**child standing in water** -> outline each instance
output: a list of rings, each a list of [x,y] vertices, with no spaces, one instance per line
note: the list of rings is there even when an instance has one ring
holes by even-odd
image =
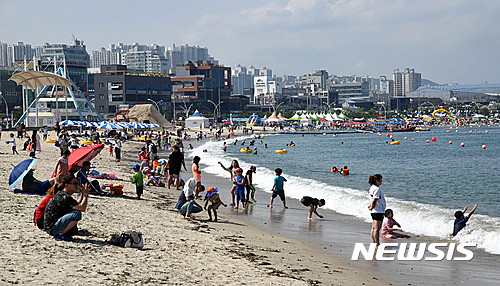
[[[239,168],[235,170],[236,174],[236,177],[233,183],[236,185],[236,206],[232,207],[237,210],[239,207],[239,202],[241,201],[243,211],[245,208],[245,181],[243,176],[243,172],[242,168]]]
[[[465,227],[470,217],[475,211],[476,210],[478,205],[476,203],[473,208],[466,217],[465,214],[466,210],[467,212],[468,207],[466,206],[463,211],[456,211],[455,214],[456,219],[455,220],[454,225],[453,236],[457,235],[459,231]]]
[[[275,199],[278,195],[279,196],[283,203],[284,208],[287,209],[284,190],[284,184],[287,180],[283,177],[281,176],[282,172],[282,168],[276,168],[275,171],[276,176],[274,179],[274,184],[272,188],[272,194],[270,202],[270,204],[266,206],[272,208],[274,197]]]
[[[382,229],[381,236],[385,238],[393,239],[400,238],[409,238],[410,236],[403,234],[398,233],[393,231],[403,231],[400,225],[397,221],[395,221],[393,217],[393,213],[392,209],[387,209],[385,212],[385,217],[386,217],[382,225]],[[396,226],[398,227],[393,227]]]
[[[195,156],[193,159],[192,169],[193,177],[197,182],[196,189],[195,198],[197,198],[201,185],[201,172],[199,168],[199,163],[201,159],[199,156]]]

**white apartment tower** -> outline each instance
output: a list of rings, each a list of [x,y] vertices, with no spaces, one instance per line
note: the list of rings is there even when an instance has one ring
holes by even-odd
[[[399,69],[395,69],[393,73],[394,89],[393,91],[395,96],[397,97],[406,95],[406,93],[416,90],[421,84],[421,73],[416,73],[414,69],[407,68],[402,72],[400,72]]]

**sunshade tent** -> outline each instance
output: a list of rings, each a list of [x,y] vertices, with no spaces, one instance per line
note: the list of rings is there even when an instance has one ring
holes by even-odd
[[[23,85],[33,89],[37,88],[35,87],[54,86],[70,87],[74,84],[71,81],[61,76],[52,73],[40,71],[25,71],[13,75],[8,79],[15,82],[19,85]]]
[[[30,170],[31,170],[38,159],[28,159],[23,161],[16,166],[14,168],[9,177],[9,189],[11,189],[15,187],[25,176],[29,171]]]
[[[190,128],[199,128],[200,126],[203,128],[208,127],[209,123],[209,119],[205,117],[197,110],[190,116],[190,117],[185,120],[185,127]]]

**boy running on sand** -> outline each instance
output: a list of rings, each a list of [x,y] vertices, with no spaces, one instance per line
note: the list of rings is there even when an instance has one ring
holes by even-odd
[[[281,176],[282,172],[282,168],[276,168],[275,171],[276,176],[274,179],[274,183],[272,189],[272,194],[270,202],[270,204],[266,206],[272,208],[274,197],[275,199],[278,195],[279,196],[283,203],[284,208],[287,209],[284,190],[284,182],[288,182],[285,178]]]

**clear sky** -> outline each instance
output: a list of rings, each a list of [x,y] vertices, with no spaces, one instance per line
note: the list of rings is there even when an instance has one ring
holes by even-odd
[[[86,42],[88,52],[120,42],[126,43],[157,44],[168,46],[188,44],[208,47],[210,54],[223,64],[233,67],[237,64],[271,68],[276,75],[289,74],[299,75],[313,72],[317,69],[326,69],[330,74],[345,75],[392,76],[393,69],[413,68],[425,78],[441,83],[500,83],[500,0],[276,0],[194,0],[122,1],[14,0],[0,0],[0,41],[10,43],[23,41],[34,46],[46,43],[71,43],[72,34]]]

